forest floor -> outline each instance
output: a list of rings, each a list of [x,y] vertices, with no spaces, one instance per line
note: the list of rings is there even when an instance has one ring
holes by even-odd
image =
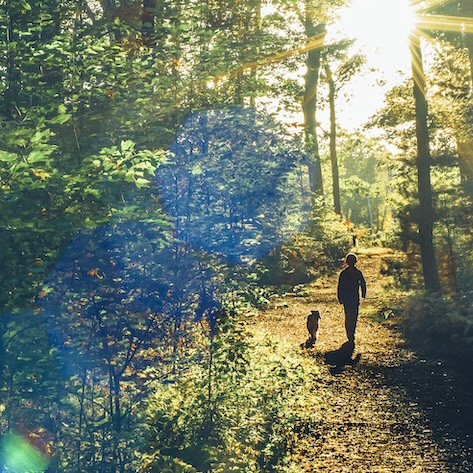
[[[304,363],[316,364],[318,375],[308,382],[310,419],[295,435],[297,440],[292,447],[285,471],[296,472],[323,472],[418,473],[422,472],[449,473],[473,472],[473,381],[465,373],[457,369],[451,361],[428,357],[410,346],[403,337],[395,316],[385,319],[376,315],[382,313],[384,307],[396,308],[401,305],[401,295],[386,291],[387,278],[379,272],[384,258],[394,256],[383,249],[357,250],[359,260],[357,266],[364,273],[368,288],[368,298],[361,303],[357,333],[357,342],[353,358],[358,355],[359,361],[353,365],[335,366],[327,362],[327,353],[338,350],[345,341],[343,310],[336,300],[336,288],[338,273],[309,285],[298,295],[289,294],[277,298],[269,309],[260,313],[251,326],[254,334],[263,334],[281,345],[280,356],[299,357]],[[300,345],[307,339],[306,318],[311,309],[320,309],[322,316],[318,341],[313,348],[306,348]]]

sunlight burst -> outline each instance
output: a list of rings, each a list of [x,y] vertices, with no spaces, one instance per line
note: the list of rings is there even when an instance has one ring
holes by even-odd
[[[353,0],[342,19],[345,27],[345,34],[355,39],[365,47],[376,47],[387,52],[392,49],[397,48],[401,42],[406,43],[410,34],[415,27],[416,19],[416,10],[411,5],[408,0]]]

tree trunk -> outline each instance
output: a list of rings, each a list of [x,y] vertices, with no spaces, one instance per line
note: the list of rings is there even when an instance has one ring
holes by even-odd
[[[332,73],[329,66],[326,64],[326,72],[329,89],[330,119],[330,151],[332,174],[333,197],[334,203],[334,210],[336,213],[341,215],[339,180],[338,165],[336,145],[336,123],[335,100],[335,86]]]
[[[251,25],[252,23],[252,28],[251,34],[253,35],[257,34],[261,28],[261,0],[250,0],[249,2]],[[252,45],[252,51],[253,57],[257,58],[259,55],[259,46],[253,42]],[[251,76],[251,81],[256,84],[256,77],[257,69],[256,67],[252,67],[250,72]],[[256,106],[256,94],[253,90],[250,96],[250,106]]]
[[[14,111],[18,97],[19,87],[21,77],[19,72],[20,68],[16,66],[13,49],[9,46],[17,40],[15,32],[15,23],[18,21],[15,8],[7,1],[5,8],[6,12],[7,24],[5,30],[6,41],[5,50],[6,59],[5,64],[5,76],[4,99],[4,108],[3,113],[6,120],[10,120],[14,115]]]
[[[425,289],[429,292],[440,292],[441,289],[433,240],[434,210],[432,200],[432,191],[430,175],[431,161],[427,120],[427,102],[425,94],[425,80],[422,61],[422,54],[419,36],[412,35],[410,41],[413,80],[414,84],[413,90],[415,102],[416,120],[417,155],[416,161],[418,178],[418,187],[419,209],[417,217],[420,249]]]
[[[462,187],[465,193],[471,197],[473,197],[473,142],[466,143],[466,142],[458,140],[457,143],[457,151],[459,158],[459,165],[461,180]]]
[[[146,45],[150,47],[154,46],[155,20],[156,0],[143,0],[142,25],[143,40]]]
[[[307,69],[305,76],[305,88],[303,102],[303,108],[305,132],[306,148],[308,156],[308,163],[311,194],[315,203],[315,198],[324,196],[322,173],[317,134],[317,123],[316,119],[317,99],[317,90],[320,68],[320,50],[316,49],[308,52],[306,63]],[[325,31],[325,24],[314,25],[311,20],[306,15],[305,24],[305,30],[307,38],[311,38]]]
[[[468,51],[469,62],[470,66],[470,78],[472,82],[473,80],[473,33],[464,33],[465,45]],[[465,17],[469,18],[473,18],[473,2],[470,0],[462,0],[460,4],[460,14]]]
[[[471,197],[473,197],[473,140],[465,139],[457,141],[457,150],[460,162],[459,164],[462,180],[462,186],[465,192]],[[464,33],[464,44],[468,52],[470,71],[470,78],[469,82],[470,92],[470,96],[473,92],[473,33]],[[460,15],[468,17],[473,17],[473,2],[470,0],[463,0],[460,4]]]

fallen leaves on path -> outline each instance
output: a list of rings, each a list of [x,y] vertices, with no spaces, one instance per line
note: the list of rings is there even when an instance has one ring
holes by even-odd
[[[336,287],[338,272],[325,280],[314,283],[296,295],[292,294],[276,299],[271,307],[255,318],[252,328],[254,334],[268,336],[280,344],[280,356],[297,356],[319,367],[320,373],[308,386],[315,401],[308,420],[299,426],[287,464],[281,472],[322,472],[418,473],[422,472],[457,473],[473,471],[472,445],[473,417],[469,404],[471,398],[469,382],[456,375],[445,361],[426,359],[410,350],[394,324],[383,324],[371,317],[387,303],[383,288],[386,282],[380,274],[381,264],[387,253],[383,250],[372,250],[359,255],[358,267],[362,270],[367,281],[369,300],[362,301],[355,352],[361,360],[353,366],[335,367],[325,363],[325,354],[339,348],[346,340],[344,330],[343,311],[336,299]],[[322,316],[318,341],[313,348],[306,349],[301,346],[308,336],[305,325],[306,317],[312,309],[320,309]],[[390,299],[390,307],[400,303]]]

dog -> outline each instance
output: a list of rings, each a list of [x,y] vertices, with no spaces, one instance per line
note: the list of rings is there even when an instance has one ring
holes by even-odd
[[[310,314],[307,316],[307,320],[306,325],[309,333],[309,337],[305,343],[306,348],[312,347],[316,343],[318,335],[319,327],[319,322],[321,319],[320,310],[312,310]]]

